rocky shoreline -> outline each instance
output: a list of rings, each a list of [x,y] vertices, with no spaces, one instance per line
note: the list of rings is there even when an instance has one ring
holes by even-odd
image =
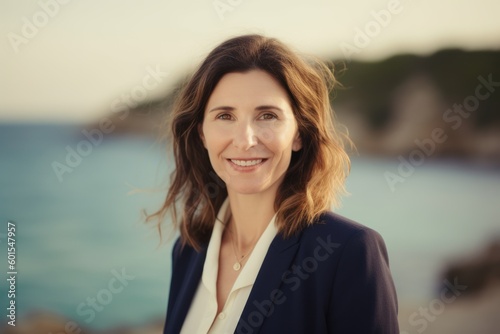
[[[153,320],[142,325],[134,326],[119,326],[103,330],[97,330],[81,326],[72,320],[56,314],[44,311],[34,312],[18,320],[15,328],[6,324],[0,327],[0,332],[6,334],[161,334],[163,330],[164,319]]]

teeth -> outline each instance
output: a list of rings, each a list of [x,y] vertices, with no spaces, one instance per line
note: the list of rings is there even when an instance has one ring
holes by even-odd
[[[262,162],[262,159],[254,160],[235,160],[231,159],[231,161],[235,164],[239,166],[253,166],[258,164]]]

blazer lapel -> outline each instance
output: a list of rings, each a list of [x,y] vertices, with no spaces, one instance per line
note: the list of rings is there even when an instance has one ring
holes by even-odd
[[[189,269],[184,281],[176,295],[178,297],[173,300],[172,311],[166,321],[164,333],[178,333],[180,332],[188,311],[198,287],[200,281],[207,252],[207,248],[205,247],[198,253],[194,252],[195,254],[192,259],[192,263],[187,265]]]
[[[271,301],[273,297],[271,293],[274,289],[279,289],[282,281],[282,277],[288,269],[298,249],[299,244],[300,234],[284,240],[279,233],[274,239],[270,246],[253,286],[237,326],[235,333],[258,333],[265,320],[265,316],[256,308],[256,304],[262,303],[264,301]],[[259,312],[263,316],[256,317],[251,314],[255,311]]]

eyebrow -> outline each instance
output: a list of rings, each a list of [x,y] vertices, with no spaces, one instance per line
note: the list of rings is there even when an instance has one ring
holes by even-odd
[[[234,107],[226,106],[218,106],[216,107],[215,107],[209,110],[209,113],[215,111],[219,110],[226,111],[231,111],[235,109]]]
[[[266,110],[270,110],[270,109],[278,111],[282,113],[283,113],[283,110],[280,108],[276,106],[270,105],[263,105],[255,108],[255,110],[259,111]],[[219,110],[222,111],[230,111],[235,110],[235,108],[230,106],[218,106],[209,110],[209,113],[215,111]]]
[[[282,113],[283,113],[283,110],[280,108],[276,106],[272,105],[263,105],[258,107],[255,109],[259,111],[264,110],[268,110],[270,109],[278,111]]]

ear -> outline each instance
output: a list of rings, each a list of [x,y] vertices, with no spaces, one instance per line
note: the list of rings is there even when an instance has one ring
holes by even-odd
[[[203,133],[202,123],[199,123],[197,127],[198,133],[203,144],[206,149],[206,147],[205,137]]]
[[[297,132],[297,133],[292,144],[292,150],[296,152],[300,150],[302,147],[302,140],[300,135],[298,131]]]

